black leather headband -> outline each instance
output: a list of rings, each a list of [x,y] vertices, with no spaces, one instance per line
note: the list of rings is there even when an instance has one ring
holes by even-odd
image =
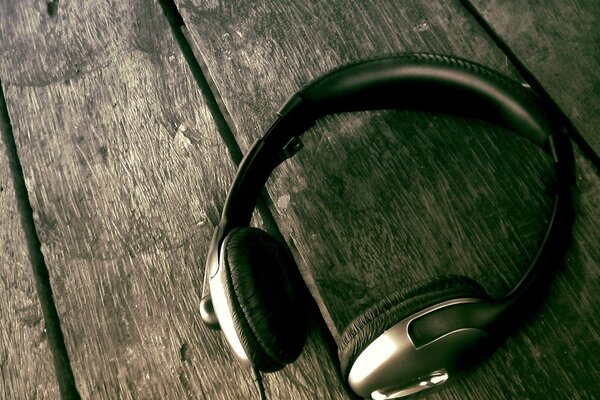
[[[298,150],[300,146],[298,137],[313,125],[318,118],[335,113],[383,109],[407,109],[448,113],[485,120],[517,132],[552,155],[554,160],[558,183],[554,209],[549,226],[539,252],[525,276],[513,291],[502,300],[508,301],[519,297],[536,278],[551,255],[553,245],[568,222],[570,213],[570,185],[573,179],[573,165],[571,144],[564,128],[552,118],[549,107],[530,90],[516,82],[486,67],[462,59],[430,54],[400,54],[360,62],[339,68],[312,82],[290,98],[280,110],[278,118],[263,137],[255,143],[242,162],[227,198],[219,226],[215,231],[208,256],[207,267],[218,268],[217,260],[220,244],[234,227],[248,225],[260,191],[275,167]],[[216,271],[207,269],[207,276],[213,276]]]

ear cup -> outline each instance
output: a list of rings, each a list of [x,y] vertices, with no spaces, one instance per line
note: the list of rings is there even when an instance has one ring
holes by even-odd
[[[223,249],[222,267],[226,269],[227,283],[226,294],[232,301],[234,311],[232,316],[237,334],[250,360],[255,367],[266,372],[278,370],[296,359],[301,352],[305,339],[304,323],[296,294],[287,276],[290,269],[296,267],[292,256],[287,247],[262,230],[249,227],[234,229],[224,240]]]
[[[487,298],[485,291],[478,283],[464,276],[451,275],[437,278],[410,286],[401,290],[371,306],[351,322],[344,332],[338,347],[338,352],[343,376],[348,376],[350,368],[360,353],[372,342],[387,330],[400,321],[426,308],[441,302],[458,298]]]

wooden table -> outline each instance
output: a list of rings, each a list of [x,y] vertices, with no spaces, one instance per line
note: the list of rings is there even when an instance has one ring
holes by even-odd
[[[56,1],[0,3],[0,211],[0,286],[3,292],[0,313],[0,398],[196,398],[219,399],[258,398],[252,373],[235,361],[220,335],[207,330],[197,312],[203,275],[203,260],[238,161],[269,124],[285,99],[307,82],[341,63],[394,52],[435,52],[472,59],[525,82],[551,98],[575,126],[576,183],[574,189],[575,218],[571,245],[545,295],[525,321],[483,365],[429,396],[433,399],[592,398],[600,395],[600,180],[599,176],[600,8],[582,0],[565,2],[487,1],[233,1],[207,0],[74,2]],[[384,111],[330,116],[305,135],[305,149],[273,174],[253,223],[287,240],[319,311],[307,303],[308,340],[301,358],[280,372],[261,376],[270,399],[352,399],[339,375],[335,344],[352,318],[373,303],[405,285],[443,274],[462,274],[478,280],[491,295],[499,295],[515,284],[535,253],[550,214],[551,163],[547,156],[521,138],[484,123],[455,117],[403,111]]]

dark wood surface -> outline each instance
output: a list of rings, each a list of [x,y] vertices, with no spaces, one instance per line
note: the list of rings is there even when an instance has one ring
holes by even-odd
[[[142,2],[79,4],[68,2],[0,5],[0,76],[77,386],[83,398],[256,398],[251,372],[237,364],[220,336],[203,327],[198,312],[204,254],[234,171],[228,139],[212,114],[157,3]],[[328,117],[306,135],[304,150],[278,170],[269,182],[270,208],[336,341],[351,319],[370,304],[406,284],[445,273],[460,273],[477,279],[492,294],[499,294],[514,284],[535,252],[549,215],[551,166],[547,156],[523,139],[480,122],[413,112],[376,112]],[[427,51],[466,57],[522,80],[502,52],[460,2],[304,2],[180,0],[176,3],[185,23],[185,31],[238,146],[245,152],[273,119],[274,112],[288,96],[311,79],[341,63],[390,52]],[[538,311],[480,368],[430,396],[439,399],[558,398],[593,398],[600,390],[600,360],[592,355],[599,344],[600,179],[595,166],[576,148],[577,180],[574,194],[576,213],[572,246]],[[269,398],[347,398],[320,328],[309,321],[309,342],[301,359],[278,373],[263,376]],[[6,397],[27,398],[36,390],[57,393],[50,378],[45,389],[11,385]],[[549,91],[564,109],[590,109],[581,99]],[[13,354],[23,354],[17,364],[34,367],[29,355],[18,351],[36,338],[28,330]],[[2,225],[1,237],[16,241],[18,227]],[[14,339],[23,323],[13,320],[5,336]],[[49,355],[39,352],[36,367],[50,369]],[[25,300],[35,308],[31,293],[29,300],[5,299],[1,310]],[[1,191],[3,216],[15,214],[5,197]],[[6,265],[28,264],[25,259],[8,256]],[[596,137],[592,130],[581,129],[585,138]]]
[[[474,8],[499,37],[534,76],[575,125],[580,133],[596,154],[600,154],[600,100],[600,28],[600,5],[597,1],[571,0],[528,1],[524,0],[508,1],[490,0],[463,0]]]

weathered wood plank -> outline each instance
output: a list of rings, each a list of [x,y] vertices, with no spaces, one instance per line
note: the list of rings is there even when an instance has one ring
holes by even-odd
[[[407,112],[376,112],[329,117],[306,135],[305,149],[272,176],[268,188],[273,201],[273,213],[319,303],[335,340],[353,317],[369,305],[407,283],[446,273],[459,273],[478,279],[490,293],[498,295],[516,282],[536,250],[549,215],[550,200],[544,189],[552,174],[548,157],[525,141],[487,125],[455,118]],[[465,57],[488,65],[520,79],[503,54],[459,2],[341,2],[233,2],[182,0],[177,2],[198,53],[231,120],[236,138],[245,152],[272,120],[273,113],[289,95],[313,78],[339,64],[384,53],[428,51]],[[597,280],[575,280],[574,271],[595,275],[598,255],[587,243],[596,228],[589,215],[597,215],[598,176],[579,154],[580,184],[577,200],[579,216],[574,248],[550,295],[546,305],[483,366],[431,398],[491,399],[506,397],[542,397],[567,391],[581,397],[597,389],[584,376],[598,369],[597,360],[583,366],[582,354],[598,341],[595,313],[599,303],[592,296],[599,289]],[[270,388],[282,385],[279,377],[265,380]],[[568,356],[561,352],[567,344],[577,349]],[[574,341],[571,334],[573,329],[582,334]],[[541,356],[541,342],[547,347]]]
[[[1,44],[0,70],[34,212],[78,388],[83,398],[197,398],[224,399],[256,397],[252,374],[234,361],[220,336],[209,333],[200,320],[198,308],[202,279],[201,267],[210,236],[234,168],[158,4],[147,1],[87,3],[59,1],[50,11],[43,2],[36,6],[14,1],[0,12]]]
[[[595,1],[578,0],[533,2],[524,0],[514,1],[502,1],[462,0],[472,6],[484,19],[501,39],[536,78],[576,126],[579,132],[596,153],[600,155],[600,103],[598,99],[600,95],[600,19],[600,4]]]
[[[1,302],[0,309],[0,399],[56,399],[61,396],[55,374],[52,356],[48,343],[45,326],[31,263],[27,253],[27,243],[26,234],[22,226],[17,199],[6,141],[11,139],[9,121],[5,119],[5,106],[2,94],[0,94],[0,283]]]

